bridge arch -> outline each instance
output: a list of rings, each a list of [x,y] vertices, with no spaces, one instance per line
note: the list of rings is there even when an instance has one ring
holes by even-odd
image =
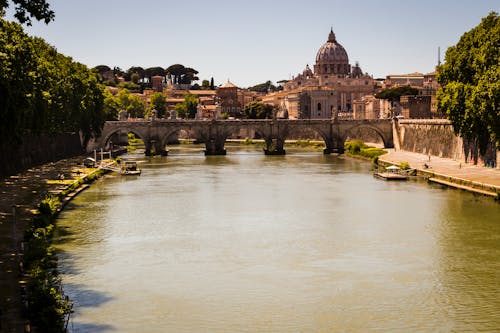
[[[370,124],[357,124],[352,126],[345,130],[345,131],[341,137],[342,142],[346,142],[347,138],[352,137],[356,135],[356,131],[364,130],[368,130],[372,133],[376,134],[376,135],[382,142],[385,148],[392,148],[393,146],[392,131],[390,137],[384,131],[377,127]]]
[[[143,131],[137,129],[117,128],[111,131],[107,132],[105,136],[101,138],[100,143],[101,147],[107,147],[111,140],[111,138],[117,134],[123,134],[124,132],[128,133],[132,133],[137,137],[143,140],[145,145],[146,145],[146,141],[148,140],[148,134],[143,132]]]

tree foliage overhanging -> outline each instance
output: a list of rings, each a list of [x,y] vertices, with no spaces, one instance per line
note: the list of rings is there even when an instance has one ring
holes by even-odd
[[[54,19],[55,15],[46,0],[11,0],[15,5],[15,13],[14,15],[19,22],[23,24],[31,25],[31,17],[39,21],[43,20],[47,24]],[[6,11],[4,10],[9,7],[9,0],[0,0],[0,14]]]
[[[468,140],[477,143],[483,154],[489,143],[494,142],[500,148],[500,21],[498,13],[492,12],[476,27],[462,35],[458,43],[447,50],[444,64],[438,67],[438,81],[441,86],[437,96],[439,108],[448,115],[453,124],[456,133]]]
[[[95,135],[99,135],[105,119],[103,108],[103,87],[97,81],[96,75],[84,65],[73,61],[72,59],[59,53],[42,39],[28,36],[19,24],[10,22],[0,19],[0,94],[1,98],[0,111],[0,141],[7,143],[20,143],[24,134],[50,134],[73,133],[81,131],[85,142]]]

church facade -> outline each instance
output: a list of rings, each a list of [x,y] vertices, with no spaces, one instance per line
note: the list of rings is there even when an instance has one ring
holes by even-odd
[[[286,82],[282,91],[269,94],[263,98],[264,102],[280,106],[282,113],[293,119],[317,119],[342,118],[347,119],[352,118],[354,102],[366,95],[374,94],[379,85],[378,81],[362,71],[358,64],[351,66],[347,52],[337,40],[333,30],[331,30],[325,43],[318,50],[314,67],[314,71],[307,65],[303,72],[297,75],[291,80]]]

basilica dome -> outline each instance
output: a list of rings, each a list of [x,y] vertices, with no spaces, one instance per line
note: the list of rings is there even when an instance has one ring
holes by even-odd
[[[349,65],[349,61],[347,53],[343,46],[336,41],[336,37],[332,29],[329,34],[327,42],[321,46],[316,55],[316,63],[314,67],[314,71],[316,75],[335,75],[342,76],[349,75],[351,66]]]

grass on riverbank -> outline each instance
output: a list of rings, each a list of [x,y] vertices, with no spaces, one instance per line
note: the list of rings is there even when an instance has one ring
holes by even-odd
[[[345,142],[344,146],[345,152],[348,155],[358,156],[366,158],[371,160],[375,163],[377,163],[379,156],[388,153],[384,149],[372,147],[367,145],[362,141],[358,140],[353,141],[349,141]]]

